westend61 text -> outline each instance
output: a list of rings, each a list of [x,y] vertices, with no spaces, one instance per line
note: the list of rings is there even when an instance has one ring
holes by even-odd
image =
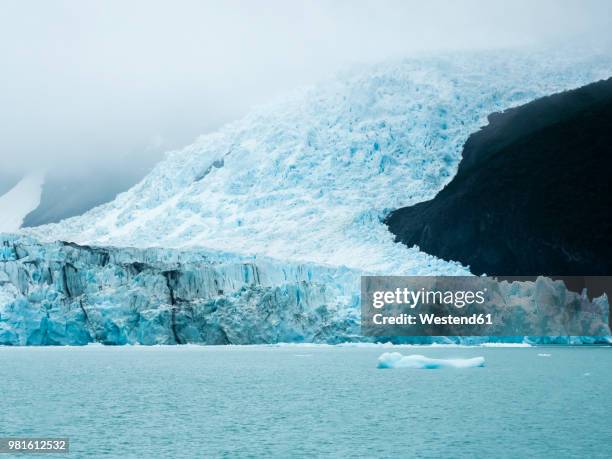
[[[376,325],[463,325],[493,325],[492,314],[474,314],[466,316],[462,316],[446,315],[440,316],[433,314],[403,314],[388,316],[379,313],[372,315],[372,322]]]

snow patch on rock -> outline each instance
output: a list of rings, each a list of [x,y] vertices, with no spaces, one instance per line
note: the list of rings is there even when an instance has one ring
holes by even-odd
[[[40,205],[41,194],[44,181],[44,172],[38,171],[27,175],[21,180],[10,190],[0,197],[0,232],[15,232],[20,228],[26,216]]]

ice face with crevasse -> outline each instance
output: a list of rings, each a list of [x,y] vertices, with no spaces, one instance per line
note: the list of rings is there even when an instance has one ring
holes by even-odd
[[[380,340],[361,336],[359,298],[360,272],[343,267],[330,267],[309,263],[293,263],[260,256],[247,257],[218,251],[92,247],[60,242],[42,244],[30,238],[18,235],[0,235],[0,345],[71,345],[98,342],[106,344],[253,344],[286,342],[335,343]],[[610,343],[608,321],[609,304],[605,295],[591,302],[576,293],[568,292],[562,282],[539,278],[536,282],[500,283],[498,294],[509,311],[504,318],[520,330],[547,329],[542,327],[559,320],[551,329],[564,331],[563,323],[573,323],[587,311],[589,336],[548,338],[502,337],[392,337],[395,343],[454,343],[475,344],[490,341],[552,343]],[[552,314],[541,314],[542,304],[551,305]]]

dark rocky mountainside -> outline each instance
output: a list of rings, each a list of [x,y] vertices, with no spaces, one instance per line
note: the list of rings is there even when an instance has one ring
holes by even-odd
[[[426,252],[445,259],[459,261],[470,266],[473,273],[497,275],[612,275],[612,82],[612,78],[574,90],[553,95],[489,117],[489,125],[470,136],[464,147],[463,158],[455,178],[432,200],[396,210],[388,216],[386,223],[397,240],[409,246],[417,245]]]

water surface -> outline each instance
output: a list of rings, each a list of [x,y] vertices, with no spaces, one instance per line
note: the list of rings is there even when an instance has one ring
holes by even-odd
[[[612,437],[612,348],[584,347],[485,348],[395,347],[404,354],[421,354],[433,358],[465,358],[485,356],[485,368],[429,370],[376,369],[377,357],[390,349],[379,347],[238,346],[114,347],[91,346],[79,348],[0,348],[1,388],[0,436],[70,437],[71,457],[431,457],[609,457],[609,442]]]

